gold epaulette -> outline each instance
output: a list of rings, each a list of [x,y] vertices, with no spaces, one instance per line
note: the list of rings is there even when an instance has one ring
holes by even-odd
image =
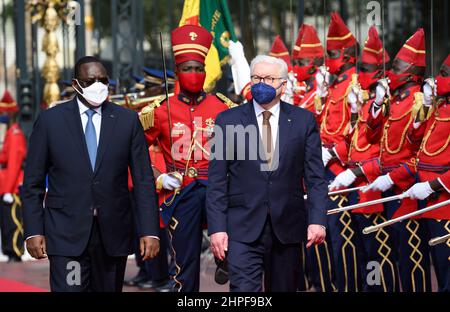
[[[153,127],[154,125],[154,112],[155,108],[160,106],[161,102],[163,102],[164,101],[166,97],[164,96],[160,96],[143,108],[140,113],[139,116],[140,121],[143,127],[144,131],[149,129]]]
[[[154,107],[151,106],[151,104],[149,105],[144,107],[141,111],[139,115],[139,118],[141,123],[144,130],[144,131],[149,129],[153,127],[154,125]]]
[[[221,93],[216,93],[216,97],[223,102],[230,108],[232,108],[238,106],[240,106],[239,105],[235,103],[230,99]]]

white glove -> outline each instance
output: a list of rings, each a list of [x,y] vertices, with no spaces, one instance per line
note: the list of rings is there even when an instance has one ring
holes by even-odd
[[[333,157],[331,153],[329,152],[327,148],[323,147],[322,148],[322,158],[324,166],[325,167],[326,167],[328,163]]]
[[[424,101],[424,105],[428,107],[430,107],[432,103],[432,99],[436,96],[436,86],[433,78],[429,78],[425,80],[425,83],[423,87]]]
[[[405,193],[406,196],[412,199],[424,200],[425,199],[434,192],[429,183],[430,182],[420,182],[422,183],[417,183],[410,188]]]
[[[315,77],[317,84],[317,90],[316,92],[319,97],[323,97],[327,96],[328,92],[328,87],[330,79],[330,74],[327,70],[325,66],[320,66],[318,71],[317,72]]]
[[[5,193],[3,196],[3,202],[7,204],[12,204],[14,202],[14,198],[11,193]]]
[[[230,62],[232,73],[235,90],[235,93],[239,95],[247,84],[250,83],[251,77],[249,64],[245,56],[243,46],[240,41],[234,42],[230,40],[228,49],[229,49],[230,58]]]
[[[380,176],[379,176],[376,180],[366,187],[362,189],[363,194],[364,193],[370,190],[375,191],[379,191],[384,192],[391,188],[394,184],[394,183],[388,174]]]
[[[180,187],[181,187],[181,181],[172,175],[163,173],[165,174],[161,174],[158,178],[158,180],[162,179],[162,184],[163,188],[168,190],[172,191]]]
[[[330,183],[329,190],[331,191],[342,188],[343,187],[347,187],[353,183],[356,180],[357,176],[353,173],[351,169],[347,169],[347,170],[339,174],[331,184]]]
[[[347,97],[347,99],[350,104],[351,109],[351,113],[358,113],[358,95],[356,94],[356,90],[353,88],[352,88]]]
[[[296,83],[296,79],[292,72],[290,72],[289,74],[288,72],[288,77],[284,94],[282,96],[281,100],[285,102],[290,104],[294,104],[294,84]]]
[[[381,105],[383,103],[384,97],[387,95],[385,94],[389,94],[389,87],[387,79],[380,79],[376,88],[376,97],[375,102],[377,105]]]

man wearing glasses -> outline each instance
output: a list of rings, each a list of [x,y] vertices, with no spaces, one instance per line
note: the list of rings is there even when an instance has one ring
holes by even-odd
[[[287,66],[284,61],[270,56],[258,56],[251,62],[251,89],[253,101],[235,108],[220,113],[216,120],[215,138],[208,173],[209,180],[206,203],[209,233],[211,237],[211,249],[215,256],[220,259],[227,257],[231,291],[263,291],[262,280],[264,272],[264,291],[296,291],[301,261],[300,249],[302,240],[307,239],[307,247],[322,243],[325,237],[327,186],[324,176],[324,168],[321,159],[321,142],[314,115],[306,110],[288,104],[280,100],[285,88],[287,76]],[[304,182],[308,191],[309,211],[307,215],[304,202]]]
[[[25,234],[28,252],[36,259],[48,258],[50,262],[50,286],[52,291],[80,292],[85,291],[121,291],[124,277],[127,256],[133,252],[134,221],[133,213],[137,214],[141,253],[145,260],[154,257],[159,252],[158,227],[158,214],[153,175],[143,130],[136,113],[108,102],[108,79],[105,67],[95,57],[83,57],[76,63],[72,85],[78,95],[71,100],[60,104],[41,113],[35,124],[30,140],[23,187],[23,207]],[[136,208],[132,214],[128,189],[128,167],[131,173],[135,192]],[[48,177],[48,191],[45,195],[45,178]]]

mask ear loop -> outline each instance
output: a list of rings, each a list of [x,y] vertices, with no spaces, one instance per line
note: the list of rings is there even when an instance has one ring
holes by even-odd
[[[73,79],[76,81],[78,86],[81,90],[83,92],[81,92],[75,88],[74,88],[77,93],[81,95],[83,95],[84,91],[84,88],[80,86],[82,85],[79,84],[79,82],[77,78]]]

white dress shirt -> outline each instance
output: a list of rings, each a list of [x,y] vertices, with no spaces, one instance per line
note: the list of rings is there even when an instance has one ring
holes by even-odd
[[[101,129],[102,111],[101,105],[100,107],[93,109],[96,113],[92,116],[92,121],[96,130],[97,146],[99,145],[100,131]],[[87,123],[88,121],[88,117],[86,113],[90,108],[89,108],[85,105],[77,98],[78,108],[79,106],[80,115],[82,123],[83,132],[85,132]]]
[[[269,121],[271,128],[272,139],[272,143],[275,150],[276,146],[278,133],[279,120],[280,108],[280,103],[275,104],[269,111],[273,114],[270,117]],[[263,136],[263,112],[267,110],[265,109],[254,100],[253,100],[255,112],[259,129],[259,132],[262,139]]]

